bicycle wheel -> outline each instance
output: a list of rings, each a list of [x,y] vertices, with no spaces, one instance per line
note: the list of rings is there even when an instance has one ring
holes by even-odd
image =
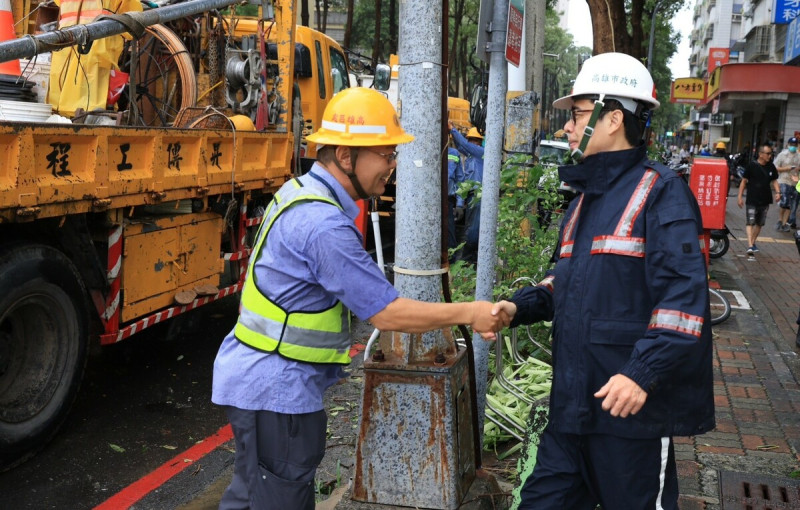
[[[726,297],[716,289],[709,288],[709,296],[711,316],[711,325],[717,325],[723,322],[729,318],[731,314],[731,307],[730,303]]]

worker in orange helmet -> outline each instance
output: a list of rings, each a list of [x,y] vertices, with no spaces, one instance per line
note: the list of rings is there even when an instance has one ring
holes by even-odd
[[[450,303],[428,303],[400,297],[362,245],[361,235],[353,223],[359,209],[355,200],[382,194],[397,163],[397,146],[412,141],[414,137],[404,131],[389,100],[373,89],[353,88],[338,93],[326,107],[320,129],[307,140],[322,145],[311,171],[284,184],[266,209],[252,254],[242,294],[239,321],[221,344],[214,366],[212,401],[226,409],[234,433],[236,449],[233,480],[224,493],[219,509],[248,508],[263,510],[314,509],[314,474],[325,453],[327,417],[322,403],[325,390],[346,375],[342,369],[350,363],[350,312],[383,331],[417,333],[466,323],[489,340],[511,320],[503,311],[493,314],[490,302]]]

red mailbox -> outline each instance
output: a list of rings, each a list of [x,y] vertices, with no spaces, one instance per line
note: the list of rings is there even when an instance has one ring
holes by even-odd
[[[701,212],[704,229],[724,229],[728,190],[729,171],[726,159],[715,157],[695,157],[690,171],[690,187],[698,202]]]

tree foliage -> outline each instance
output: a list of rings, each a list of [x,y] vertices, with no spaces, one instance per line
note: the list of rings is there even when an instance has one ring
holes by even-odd
[[[681,36],[673,31],[670,22],[687,0],[588,0],[594,35],[594,48],[576,47],[571,35],[558,26],[560,14],[555,10],[556,0],[548,0],[546,29],[542,104],[542,128],[545,133],[552,133],[564,124],[564,113],[552,111],[551,102],[569,92],[581,62],[590,55],[612,51],[627,53],[642,60],[646,65],[651,24],[655,7],[658,2],[651,69],[656,84],[658,97],[662,105],[654,118],[653,125],[659,132],[676,128],[683,115],[681,106],[669,103],[672,75],[667,63],[677,50]],[[394,0],[329,0],[322,2],[345,10],[352,4],[352,26],[349,31],[348,48],[366,57],[373,65],[378,62],[388,62],[389,55],[397,52],[399,3]],[[487,66],[475,56],[480,0],[449,0],[449,36],[447,61],[450,71],[448,95],[460,97],[468,97],[472,87],[486,77]]]

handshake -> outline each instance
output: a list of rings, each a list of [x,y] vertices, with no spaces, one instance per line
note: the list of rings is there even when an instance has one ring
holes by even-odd
[[[473,303],[475,307],[470,325],[474,331],[478,333],[486,340],[498,340],[497,333],[502,329],[509,326],[517,310],[516,304],[504,300],[493,304],[486,301],[477,301]]]

